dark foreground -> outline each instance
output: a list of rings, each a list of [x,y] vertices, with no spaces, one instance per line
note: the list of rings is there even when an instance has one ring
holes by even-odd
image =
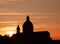
[[[60,44],[60,40],[52,40],[50,36],[50,33],[48,31],[44,31],[42,32],[36,32],[28,34],[22,34],[24,33],[16,34],[15,34],[10,38],[7,36],[0,36],[0,44]]]

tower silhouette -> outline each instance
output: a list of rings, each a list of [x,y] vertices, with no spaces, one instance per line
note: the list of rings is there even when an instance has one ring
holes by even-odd
[[[18,24],[17,29],[17,33],[15,34],[20,34],[20,28]]]
[[[26,33],[32,33],[33,31],[33,25],[31,21],[30,22],[30,17],[28,16],[27,15],[25,23],[23,25],[23,33],[26,34],[24,33],[28,34]]]

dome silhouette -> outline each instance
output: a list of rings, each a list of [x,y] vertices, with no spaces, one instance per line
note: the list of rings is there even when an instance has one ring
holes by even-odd
[[[25,23],[23,25],[23,33],[32,33],[33,31],[33,25],[31,21],[30,22],[30,17],[28,16],[27,15]]]

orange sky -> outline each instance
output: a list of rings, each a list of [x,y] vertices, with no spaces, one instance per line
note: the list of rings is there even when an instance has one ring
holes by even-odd
[[[51,35],[52,38],[55,39],[60,39],[60,0],[0,0],[0,34],[3,35],[7,33],[5,32],[12,31],[15,33],[16,33],[16,28],[19,23],[20,26],[22,31],[22,26],[24,22],[27,15],[29,15],[31,19],[32,23],[33,21],[34,27],[34,31],[49,31]]]

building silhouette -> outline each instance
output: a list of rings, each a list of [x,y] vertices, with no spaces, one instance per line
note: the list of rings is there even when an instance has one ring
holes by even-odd
[[[23,33],[25,34],[34,32],[33,31],[33,25],[31,21],[30,22],[30,17],[28,16],[27,15],[26,20],[23,25]]]
[[[52,38],[50,37],[50,33],[48,31],[33,32],[33,28],[34,28],[32,22],[30,21],[30,17],[28,16],[26,17],[26,21],[24,22],[24,24],[23,24],[23,33],[20,33],[20,28],[18,24],[17,28],[16,28],[16,34],[13,34],[13,36],[10,38],[6,36],[2,36],[0,35],[0,42],[1,44],[55,44],[55,43],[57,44],[60,44],[60,41],[56,41],[56,40],[54,41],[54,40],[52,40]],[[56,42],[57,42],[57,43]]]
[[[34,29],[33,24],[30,20],[30,17],[28,16],[27,15],[26,20],[23,25],[22,27],[23,29],[23,33],[20,33],[20,28],[18,24],[16,31],[17,30],[16,32],[17,33],[12,36],[12,40],[15,41],[12,43],[16,43],[15,42],[22,44],[20,43],[27,44],[33,44],[37,43],[35,44],[40,43],[38,44],[43,43],[50,43],[50,40],[52,40],[50,37],[50,33],[47,31],[34,32],[33,31],[33,27]],[[43,41],[43,42],[42,43],[42,41]]]

